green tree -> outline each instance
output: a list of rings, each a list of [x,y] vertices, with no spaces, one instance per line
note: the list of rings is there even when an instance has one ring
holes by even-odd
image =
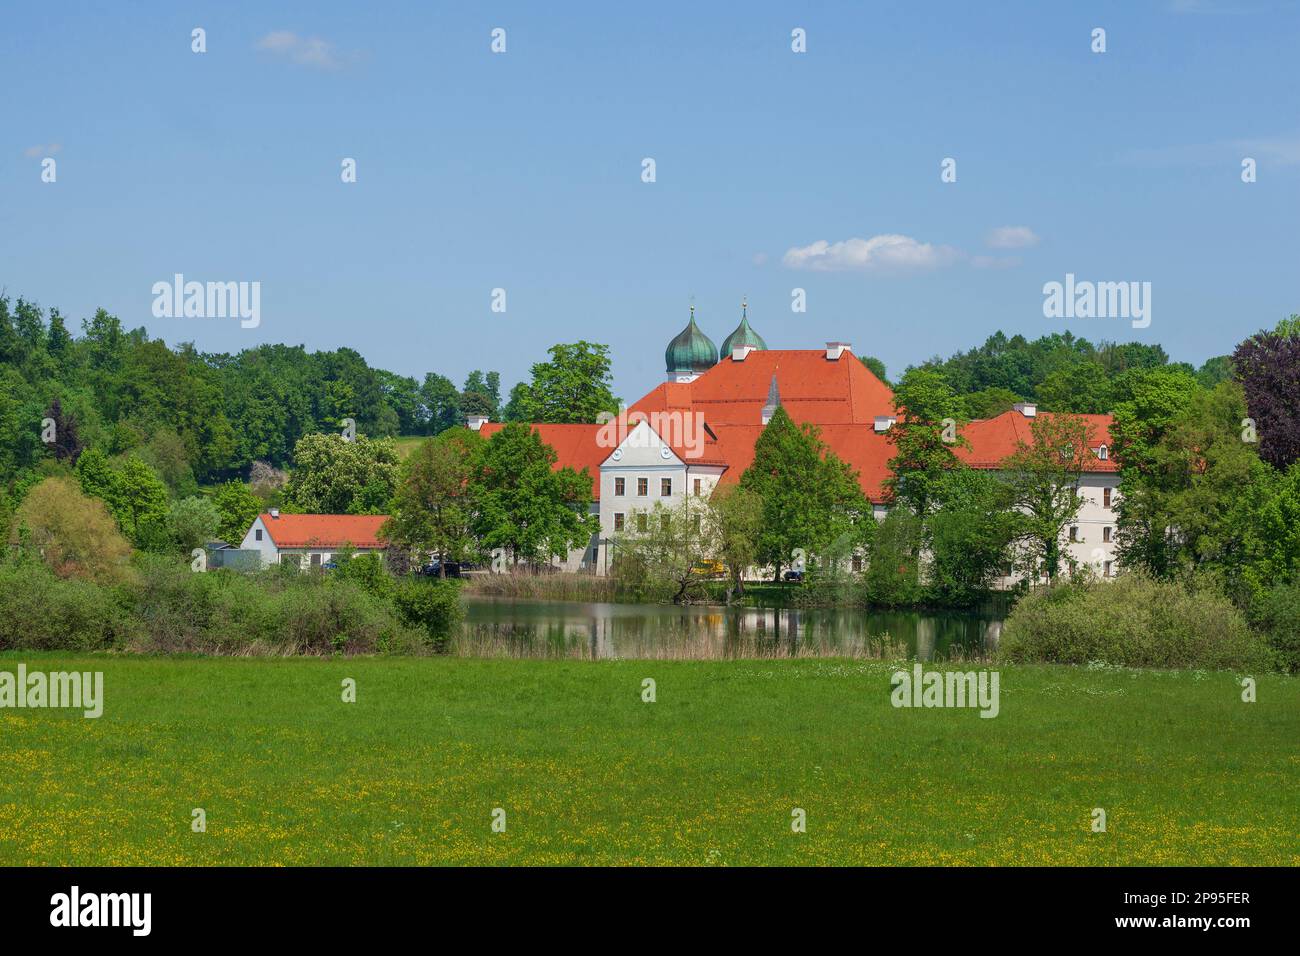
[[[986,596],[1010,560],[1011,548],[1019,530],[1019,516],[1013,511],[1012,490],[1007,482],[988,472],[959,467],[945,475],[937,487],[938,508],[928,517],[925,532],[929,554],[926,583],[937,602],[945,605],[970,606]]]
[[[233,545],[238,546],[262,510],[262,501],[245,482],[232,480],[222,484],[213,492],[211,500],[217,511],[219,519],[216,531],[217,537]]]
[[[131,549],[102,501],[85,496],[70,478],[54,477],[43,480],[30,489],[15,515],[9,537],[11,545],[20,547],[42,561],[61,577],[80,577],[104,584],[118,583],[129,578]]]
[[[965,443],[956,433],[957,398],[944,376],[936,370],[922,367],[907,370],[895,389],[896,422],[887,435],[896,452],[889,462],[891,474],[886,483],[897,503],[909,508],[923,519],[934,508],[937,487],[945,474],[959,464],[952,447]]]
[[[192,496],[172,503],[167,514],[167,529],[176,549],[181,552],[187,554],[213,540],[221,523],[221,514],[209,499],[197,496]]]
[[[1104,367],[1098,361],[1083,361],[1054,371],[1037,387],[1038,401],[1047,411],[1082,414],[1104,414],[1110,412],[1113,401],[1113,391],[1111,382]]]
[[[420,559],[429,554],[440,556],[440,576],[444,578],[446,561],[462,562],[475,555],[475,543],[471,526],[476,514],[475,495],[484,442],[480,435],[465,428],[455,428],[425,441],[404,461],[390,517],[384,528],[384,535],[392,543],[418,553]]]
[[[746,571],[757,562],[763,526],[764,510],[762,497],[752,490],[737,484],[716,486],[707,501],[712,512],[711,521],[716,533],[716,552],[712,557],[725,563],[730,581],[729,596],[740,596],[743,592],[743,577]]]
[[[334,434],[307,435],[295,444],[294,466],[284,490],[289,508],[304,513],[356,514],[382,514],[388,507],[396,488],[399,464],[395,443],[390,438],[376,439],[360,436],[351,441]]]
[[[873,604],[894,607],[912,605],[921,599],[919,558],[923,537],[922,521],[906,507],[895,507],[890,510],[876,531],[871,550],[870,561],[864,575],[864,582],[868,601]]]
[[[550,361],[533,364],[531,370],[532,382],[511,392],[511,415],[521,416],[520,420],[538,423],[593,423],[601,412],[617,414],[619,405],[611,390],[612,377],[608,346],[584,341],[570,344],[556,344],[549,349]]]
[[[1032,563],[1031,569],[1034,575],[1044,571],[1054,581],[1060,569],[1061,538],[1065,527],[1077,517],[1083,501],[1077,490],[1078,481],[1093,455],[1092,427],[1083,419],[1069,415],[1044,413],[1037,416],[1031,424],[1031,442],[1018,441],[1016,449],[1004,462],[1013,504],[1021,513],[1019,537],[1027,546]]]
[[[591,479],[585,468],[579,473],[568,467],[555,470],[556,454],[527,424],[509,423],[493,434],[484,447],[472,493],[479,504],[473,522],[474,532],[484,550],[502,548],[514,561],[537,564],[553,557],[563,558],[575,547],[585,546],[598,529],[598,517],[589,513],[592,500]]]
[[[634,583],[638,586],[649,587],[652,593],[668,594],[675,605],[705,597],[707,579],[700,569],[718,555],[719,543],[713,514],[703,499],[687,496],[672,506],[657,502],[652,509],[631,511],[626,530],[618,536],[614,546],[616,578],[623,579],[631,568],[642,578]],[[623,580],[625,586],[631,582]]]
[[[800,550],[808,558],[822,551],[829,543],[859,532],[865,521],[871,520],[871,507],[862,492],[855,472],[821,443],[818,430],[808,423],[797,427],[783,408],[778,407],[756,442],[754,459],[740,479],[741,486],[762,500],[762,529],[758,543],[758,561],[774,566],[775,580],[780,580],[782,568],[790,565]]]

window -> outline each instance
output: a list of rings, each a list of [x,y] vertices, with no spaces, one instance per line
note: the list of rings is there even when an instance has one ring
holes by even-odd
[[[1097,453],[1100,460],[1108,460],[1108,447],[1103,444],[1098,448]]]
[[[621,477],[616,477],[614,480],[614,494],[617,496],[625,496],[625,478]]]
[[[1103,529],[1103,542],[1108,543],[1112,542],[1112,527],[1106,525]]]
[[[263,533],[262,529],[255,529],[255,541],[263,541]]]
[[[636,523],[638,532],[646,532],[648,529],[648,516],[643,513],[636,515],[637,519]]]
[[[1104,576],[1109,577],[1113,576],[1113,562],[1107,560],[1104,564]]]
[[[637,492],[638,496],[648,496],[648,478],[641,477],[637,479]]]
[[[622,513],[614,513],[614,531],[620,531],[624,530],[625,524],[625,515]]]
[[[1112,501],[1112,489],[1106,486],[1103,490],[1103,507],[1110,508]]]
[[[856,555],[852,557],[852,571],[859,574],[862,570],[862,560],[861,556]]]
[[[322,555],[319,553],[312,553],[310,557],[310,563],[312,567],[320,567]]]
[[[672,478],[661,478],[661,496],[672,496]]]
[[[1076,542],[1080,541],[1078,526],[1071,526],[1069,530],[1069,542]]]
[[[693,492],[695,496],[700,496],[702,493],[702,480],[696,477],[693,482]]]

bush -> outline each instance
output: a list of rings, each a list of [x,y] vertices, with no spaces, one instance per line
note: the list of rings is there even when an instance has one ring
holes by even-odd
[[[1133,572],[1112,581],[1063,582],[1025,595],[1005,622],[997,657],[1008,662],[1101,663],[1138,667],[1230,669],[1266,667],[1272,656],[1262,636],[1252,631],[1240,611],[1224,596],[1212,590],[1192,589],[1176,582],[1155,580]]]
[[[1300,577],[1287,584],[1276,585],[1262,594],[1252,609],[1256,624],[1264,634],[1275,655],[1279,668],[1290,673],[1300,672]]]
[[[396,589],[393,602],[404,623],[409,626],[423,629],[430,645],[440,650],[444,649],[454,627],[460,623],[463,613],[458,583],[451,580],[428,580],[408,579],[401,582]]]
[[[61,579],[42,564],[34,561],[21,561],[0,567],[0,650],[65,650],[82,651],[108,648],[127,638],[133,626],[117,589],[78,579]]]

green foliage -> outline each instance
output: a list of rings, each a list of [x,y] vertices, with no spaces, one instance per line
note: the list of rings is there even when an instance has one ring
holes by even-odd
[[[1156,580],[1134,572],[1111,582],[1076,582],[1030,592],[1022,597],[1005,623],[997,656],[1006,662],[1095,663],[1136,667],[1231,669],[1264,667],[1272,656],[1263,638],[1250,629],[1243,614],[1225,597],[1213,591],[1191,589],[1177,582]]]
[[[971,420],[992,418],[1013,408],[1022,399],[1017,394],[1005,388],[995,386],[962,396],[960,400],[960,410],[964,413],[961,417],[967,420]]]
[[[794,562],[797,550],[809,559],[843,536],[859,533],[866,522],[871,520],[871,506],[862,493],[855,472],[820,441],[818,429],[811,425],[796,426],[784,409],[779,407],[755,443],[755,457],[740,479],[741,488],[758,496],[762,503],[762,527],[757,550],[758,561],[774,567],[776,578]]]
[[[452,634],[463,618],[464,612],[459,583],[455,581],[437,581],[407,578],[398,585],[394,597],[394,604],[404,623],[411,627],[422,629],[430,647],[440,650],[445,649]]]
[[[34,560],[0,565],[0,650],[99,650],[117,646],[130,635],[135,625],[117,590],[87,579],[58,577],[43,564]]]
[[[45,563],[58,577],[84,579],[106,584],[128,579],[131,548],[102,502],[82,494],[73,480],[65,477],[53,477],[41,481],[29,490],[15,514],[9,534],[9,542],[19,548],[21,554],[36,563]]]
[[[392,601],[371,593],[352,579],[329,574],[271,571],[247,575],[223,570],[195,574],[183,560],[140,554],[134,578],[113,587],[79,579],[62,579],[32,561],[0,567],[0,649],[109,649],[153,653],[254,654],[309,654],[410,653],[428,646],[424,634],[406,623]]]
[[[896,424],[888,431],[888,438],[896,450],[889,463],[891,474],[886,483],[897,504],[908,508],[923,518],[934,506],[937,487],[947,472],[960,464],[953,451],[954,444],[964,444],[964,439],[948,440],[956,437],[956,421],[959,411],[957,397],[942,373],[930,368],[908,369],[895,389]]]
[[[1077,490],[1079,478],[1094,456],[1092,449],[1098,442],[1086,420],[1065,414],[1038,415],[1031,424],[1031,442],[1018,441],[1016,450],[1004,462],[1013,505],[1020,513],[1017,519],[1018,536],[1027,545],[1031,560],[1030,573],[1035,577],[1042,572],[1054,580],[1060,570],[1061,540],[1065,527],[1077,517],[1083,501]]]
[[[1020,529],[1020,516],[1012,510],[1012,488],[1007,482],[988,472],[962,468],[948,473],[937,487],[938,508],[927,518],[926,537],[928,541],[929,561],[926,571],[928,598],[938,604],[950,606],[972,606],[987,597],[994,583],[1011,559],[1011,546]]]
[[[611,391],[612,377],[608,346],[583,341],[571,344],[556,344],[549,349],[550,361],[533,364],[531,369],[532,381],[526,385],[522,383],[511,392],[509,419],[536,423],[593,423],[602,412],[617,414],[619,403]]]
[[[1300,577],[1294,577],[1288,582],[1276,584],[1258,596],[1252,608],[1255,623],[1266,636],[1280,669],[1293,674],[1300,673]]]
[[[299,440],[294,449],[295,466],[284,490],[288,508],[301,513],[356,514],[381,514],[386,511],[396,489],[399,461],[395,443],[390,439],[373,439],[359,434],[352,442],[334,434],[313,434]]]
[[[1088,360],[1060,368],[1050,373],[1037,388],[1038,400],[1043,409],[1056,412],[1083,414],[1103,414],[1111,412],[1114,396],[1114,388],[1105,368],[1098,361]]]
[[[262,510],[262,501],[247,484],[239,481],[227,481],[218,486],[211,496],[211,500],[219,515],[219,520],[216,533],[218,538],[238,547]]]
[[[713,557],[725,563],[731,584],[729,595],[736,596],[743,593],[743,574],[757,561],[763,527],[764,508],[761,496],[752,490],[737,484],[716,485],[707,503],[712,513],[710,520],[716,534],[716,548]]]
[[[479,434],[464,428],[454,428],[423,442],[403,463],[389,521],[384,526],[383,533],[390,542],[416,554],[419,561],[427,554],[436,554],[449,561],[460,562],[476,556],[476,542],[472,534],[472,524],[477,510],[476,495],[484,442]]]
[[[861,356],[860,360],[881,382],[887,385],[890,384],[887,375],[887,370],[884,362],[877,358],[872,356]]]
[[[214,539],[221,522],[221,514],[213,503],[205,497],[193,496],[173,503],[167,514],[167,529],[174,548],[181,553],[187,554]]]
[[[707,563],[718,558],[719,536],[714,520],[715,514],[702,499],[688,496],[671,506],[657,502],[652,509],[630,512],[627,517],[627,528],[614,542],[614,574],[621,588],[636,594],[663,594],[676,604],[690,603],[706,597]]]
[[[919,555],[923,538],[923,527],[920,519],[906,508],[892,508],[876,529],[869,562],[864,577],[867,600],[872,604],[891,607],[909,606],[920,602],[922,595]]]
[[[479,504],[472,523],[473,531],[484,550],[503,549],[513,561],[535,564],[566,556],[571,549],[584,546],[598,530],[598,517],[589,512],[592,501],[591,480],[586,470],[575,472],[570,466],[555,470],[556,453],[527,425],[511,422],[492,435],[483,450],[472,493]]]

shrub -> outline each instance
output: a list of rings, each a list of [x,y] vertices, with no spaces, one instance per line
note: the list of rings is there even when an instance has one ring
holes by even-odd
[[[430,645],[440,650],[444,649],[453,628],[460,623],[463,616],[463,608],[457,582],[448,580],[433,581],[406,579],[397,586],[394,596],[394,604],[404,623],[409,626],[423,629]]]
[[[77,577],[103,584],[117,583],[129,577],[130,545],[119,531],[103,502],[83,495],[74,479],[52,476],[33,486],[14,516],[9,541],[30,554],[37,555],[61,578]]]
[[[1300,672],[1300,577],[1287,584],[1279,584],[1264,592],[1257,600],[1252,611],[1257,625],[1265,635],[1281,669],[1291,673]]]
[[[80,579],[61,579],[42,564],[32,561],[21,561],[0,567],[0,650],[94,650],[111,647],[128,637],[133,625],[116,589]]]
[[[1017,604],[1004,626],[997,657],[1009,662],[1104,663],[1113,665],[1143,667],[1233,669],[1267,666],[1271,656],[1262,636],[1252,631],[1240,611],[1221,593],[1130,573],[1112,582],[1066,582],[1026,594]]]

